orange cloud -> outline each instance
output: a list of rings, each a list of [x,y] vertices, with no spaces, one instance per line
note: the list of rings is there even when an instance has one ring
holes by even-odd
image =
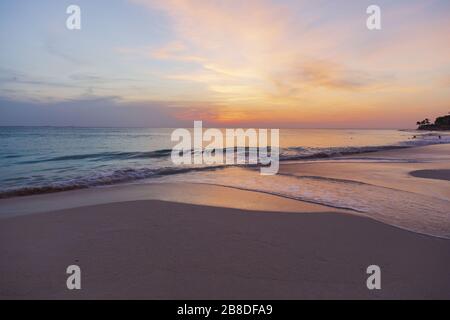
[[[443,101],[450,100],[449,92],[431,86],[429,80],[443,78],[439,68],[449,69],[449,44],[442,40],[449,23],[441,17],[423,28],[423,19],[416,19],[417,25],[408,18],[419,16],[429,4],[423,3],[416,6],[407,6],[407,12],[391,7],[385,8],[384,29],[375,35],[365,28],[365,10],[350,19],[338,19],[322,22],[321,17],[306,10],[312,5],[299,1],[294,3],[257,0],[243,1],[163,0],[132,0],[152,10],[160,10],[171,22],[175,37],[162,48],[153,48],[151,55],[153,59],[180,61],[191,63],[190,67],[183,70],[161,74],[162,78],[172,82],[175,91],[181,84],[196,83],[195,88],[182,97],[205,101],[207,111],[203,114],[199,109],[187,111],[181,117],[199,115],[218,122],[275,119],[288,122],[330,117],[330,121],[352,117],[356,120],[358,114],[378,116],[391,114],[396,117],[407,107],[420,110],[424,91],[429,101],[441,106]],[[398,27],[392,21],[404,21],[404,26]],[[305,12],[299,20],[295,14],[299,12]],[[415,43],[416,37],[412,35],[419,35],[419,42]],[[421,70],[420,74],[415,74],[413,70]]]

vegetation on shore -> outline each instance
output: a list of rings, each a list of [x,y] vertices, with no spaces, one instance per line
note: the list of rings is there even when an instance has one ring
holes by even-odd
[[[434,123],[432,124],[427,117],[426,119],[425,119],[421,121],[417,121],[418,129],[419,130],[450,130],[450,115],[445,115],[447,116],[443,116],[436,118]]]

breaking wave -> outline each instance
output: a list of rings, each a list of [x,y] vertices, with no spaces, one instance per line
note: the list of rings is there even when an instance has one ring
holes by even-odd
[[[77,171],[78,161],[99,162],[105,170],[93,170],[95,172],[69,178],[58,176],[53,180],[37,181],[27,176],[17,176],[10,180],[6,178],[2,181],[9,182],[16,180],[21,182],[22,186],[7,187],[3,186],[0,190],[0,198],[55,192],[86,188],[96,186],[108,185],[170,175],[186,173],[196,171],[215,170],[231,165],[219,165],[195,167],[191,166],[174,166],[170,160],[172,149],[161,149],[147,152],[109,152],[78,154],[41,158],[24,161],[16,154],[3,154],[0,158],[9,159],[19,158],[21,161],[16,162],[16,166],[25,164],[42,165],[49,162],[50,170],[54,169],[52,163],[60,162],[68,165],[62,168],[57,168],[53,170]],[[395,145],[380,146],[340,147],[319,148],[315,147],[297,147],[281,148],[280,153],[280,161],[311,161],[323,159],[335,159],[342,156],[389,150],[444,143],[450,143],[450,136],[443,136],[438,140],[434,134],[420,136],[418,139],[404,141]],[[234,148],[235,153],[244,152],[246,157],[252,153],[256,153],[258,149],[246,147],[241,149]],[[108,161],[123,162],[123,168],[108,169],[108,164],[101,164]],[[146,160],[144,165],[138,168],[128,165],[127,160]],[[153,161],[158,160],[162,165],[156,166]],[[221,149],[224,154],[230,149]]]
[[[111,172],[102,172],[83,177],[74,178],[66,181],[57,182],[30,187],[14,188],[0,191],[0,198],[6,198],[18,196],[23,196],[57,192],[88,188],[90,187],[111,185],[121,183],[129,182],[156,177],[166,176],[198,171],[210,171],[219,169],[226,166],[211,166],[209,167],[194,167],[186,168],[176,167],[155,169],[145,168],[127,168],[115,170]]]

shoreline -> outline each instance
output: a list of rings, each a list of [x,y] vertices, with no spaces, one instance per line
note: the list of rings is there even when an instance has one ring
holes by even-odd
[[[351,154],[327,161],[306,161],[282,163],[278,176],[286,180],[280,180],[281,184],[300,185],[312,178],[324,180],[327,184],[322,186],[329,188],[329,183],[351,183],[355,185],[354,193],[364,189],[368,192],[387,192],[393,195],[406,196],[418,206],[422,206],[424,210],[429,210],[419,199],[433,205],[430,201],[436,202],[442,212],[439,213],[441,222],[434,227],[420,230],[399,220],[397,222],[384,213],[382,208],[375,211],[360,211],[328,201],[311,200],[277,192],[276,185],[274,190],[249,185],[235,184],[224,178],[229,175],[249,179],[255,179],[246,168],[228,168],[211,173],[214,180],[209,179],[196,181],[195,176],[184,175],[163,177],[163,179],[154,178],[136,183],[128,183],[52,193],[0,199],[0,220],[14,216],[74,208],[100,204],[141,200],[160,200],[181,203],[259,211],[300,212],[339,212],[363,216],[408,230],[450,239],[450,220],[447,214],[442,211],[446,202],[450,201],[450,190],[447,179],[438,179],[450,170],[450,143],[428,146],[364,153],[355,158]],[[414,173],[424,171],[433,173],[433,177],[416,177]],[[414,219],[419,222],[423,211],[416,211]],[[403,214],[412,215],[412,211]],[[340,187],[330,186],[335,189]]]
[[[265,193],[214,185],[164,182],[160,183],[120,185],[6,199],[0,200],[0,299],[310,299],[450,299],[450,240],[406,230],[369,216],[360,216],[352,212]],[[345,180],[351,178],[353,182],[402,192],[442,202],[450,199],[449,180],[435,179],[450,168],[450,144],[369,153],[372,159],[401,159],[403,162],[356,162],[352,156],[342,157],[339,161],[307,162],[284,164],[280,167],[280,175],[304,177],[319,176],[325,179]],[[79,265],[82,271],[82,291],[69,291],[66,287],[66,267],[73,264]],[[374,264],[380,266],[382,274],[382,290],[368,290],[366,286],[366,267]],[[411,174],[419,170],[431,170],[434,178],[416,177]],[[447,230],[448,219],[438,225]],[[415,217],[420,221],[425,211]]]
[[[101,205],[135,201],[156,200],[178,203],[247,210],[256,211],[305,212],[322,212],[329,211],[346,213],[347,210],[332,208],[318,204],[301,201],[270,194],[238,189],[231,187],[194,183],[186,183],[182,182],[174,183],[133,184],[102,187],[61,192],[49,194],[27,196],[0,200],[0,221],[13,217],[31,215],[60,210],[73,209],[97,205]]]
[[[64,192],[82,190],[86,189],[91,190],[96,188],[122,186],[139,183],[146,180],[152,179],[152,177],[142,177],[133,179],[124,177],[114,182],[89,184],[71,185],[62,186],[52,185],[28,187],[24,187],[16,189],[6,190],[0,192],[0,200],[42,195],[47,194],[54,194]],[[314,155],[310,157],[308,156],[301,156],[298,158],[290,158],[280,159],[280,166],[287,165],[293,163],[305,163],[309,161],[339,161],[349,157],[364,156],[386,152],[393,151],[395,152],[407,149],[417,149],[443,145],[450,145],[450,142],[441,142],[422,145],[393,145],[366,147],[361,147],[369,150],[365,151],[347,151],[340,155],[339,153],[323,156]],[[222,170],[237,167],[246,169],[250,167],[244,165],[243,167],[232,165],[230,166],[220,165],[216,168],[212,168],[208,167],[187,169],[187,172],[195,171]],[[184,174],[175,172],[170,174]]]

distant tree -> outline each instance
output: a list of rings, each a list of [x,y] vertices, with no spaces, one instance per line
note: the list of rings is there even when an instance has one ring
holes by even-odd
[[[423,125],[428,125],[430,124],[430,120],[427,118],[421,121],[417,121],[416,123],[418,126]]]
[[[441,116],[442,117],[437,117],[434,122],[429,122],[431,121],[427,118],[421,121],[417,121],[416,123],[418,127],[418,129],[427,130],[450,130],[450,113],[449,111],[449,115]]]

